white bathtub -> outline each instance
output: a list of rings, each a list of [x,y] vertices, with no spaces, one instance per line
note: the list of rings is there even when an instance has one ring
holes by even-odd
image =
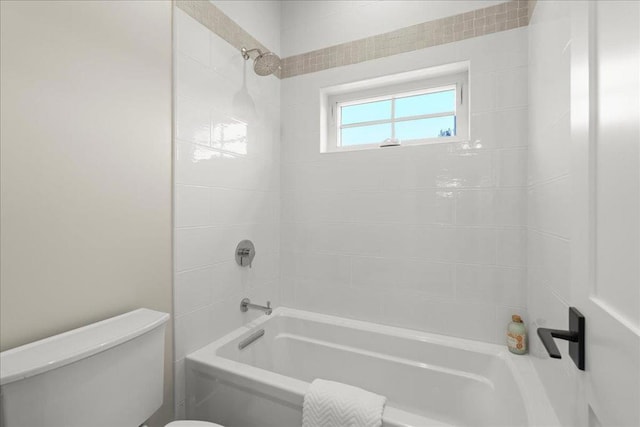
[[[559,423],[528,357],[512,355],[502,346],[391,327],[280,307],[270,316],[264,316],[188,356],[186,363],[187,392],[186,401],[188,418],[212,421],[230,427],[301,426],[303,397],[311,381],[320,378],[346,383],[386,396],[388,400],[383,416],[383,425],[387,427],[412,426],[555,426]],[[242,350],[237,347],[244,338],[264,328],[264,335]]]

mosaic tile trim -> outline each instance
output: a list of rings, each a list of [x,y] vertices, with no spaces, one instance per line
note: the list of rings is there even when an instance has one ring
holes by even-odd
[[[512,29],[528,25],[537,0],[512,0],[501,4],[402,28],[397,30],[288,57],[283,59],[281,70],[274,74],[279,78],[286,78],[380,58]],[[256,47],[264,51],[269,50],[208,0],[175,0],[175,5],[196,20],[239,50],[245,46],[249,48]]]
[[[208,29],[222,38],[234,47],[238,49],[239,56],[241,48],[245,47],[249,49],[258,48],[263,51],[271,51],[250,34],[213,4],[206,0],[175,0],[175,6],[182,10]],[[281,70],[274,73],[280,79]]]
[[[528,9],[528,0],[513,0],[508,2],[403,28],[390,32],[285,58],[282,67],[282,78],[286,78],[336,67],[343,66],[457,41],[520,27],[528,25],[529,18]]]

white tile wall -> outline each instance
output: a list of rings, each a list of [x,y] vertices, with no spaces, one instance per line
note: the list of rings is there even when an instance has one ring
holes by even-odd
[[[528,85],[527,28],[516,29],[423,50],[282,80],[256,77],[234,48],[176,9],[177,52],[176,56],[175,275],[177,418],[183,415],[184,356],[244,323],[257,314],[242,315],[236,307],[243,296],[282,305],[491,342],[503,343],[505,326],[514,311],[526,316],[527,242],[527,188],[533,174],[528,174]],[[320,155],[319,89],[326,86],[464,60],[471,60],[471,143],[439,144]],[[255,241],[258,253],[251,270],[239,268],[232,258],[237,242],[246,237]],[[236,152],[222,150],[216,128],[231,125],[242,128],[246,123],[246,144],[235,144]],[[539,166],[534,172],[562,170],[560,164]],[[243,9],[229,2],[230,11]],[[311,2],[308,7],[328,7]],[[550,254],[563,252],[560,245]],[[284,3],[283,21],[288,14]],[[543,216],[539,221],[555,221]]]
[[[241,313],[238,307],[241,299],[247,296],[261,303],[268,299],[278,306],[279,261],[280,181],[280,81],[274,77],[257,77],[234,48],[180,10],[174,7],[176,39],[175,115],[176,119],[175,158],[175,276],[174,281],[175,331],[176,418],[184,418],[184,356],[256,317],[256,313]],[[251,269],[238,267],[233,258],[238,241],[251,238],[256,247],[257,254]],[[234,125],[247,135],[229,150],[222,149],[217,127]]]
[[[567,327],[567,310],[571,300],[570,291],[570,250],[569,205],[571,186],[571,177],[569,171],[570,121],[570,55],[571,41],[570,2],[556,1],[538,1],[529,28],[529,98],[530,104],[528,178],[528,260],[527,307],[530,315],[529,330],[534,332],[538,326],[557,328]],[[531,334],[530,345],[534,363],[558,415],[563,425],[575,425],[577,405],[580,394],[575,391],[579,389],[578,372],[570,358],[549,359],[537,336]],[[561,342],[561,352],[567,352],[567,343]]]
[[[513,311],[525,315],[526,280],[527,112],[527,29],[523,28],[357,64],[282,80],[281,227],[281,295],[283,305],[492,342],[504,343],[504,329]],[[440,144],[340,153],[320,154],[319,89],[337,84],[463,60],[471,60],[471,144]]]

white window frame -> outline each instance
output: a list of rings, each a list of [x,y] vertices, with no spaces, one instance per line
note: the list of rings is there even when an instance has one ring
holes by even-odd
[[[326,116],[327,120],[326,129],[326,140],[321,146],[321,152],[337,152],[384,148],[384,141],[368,144],[361,144],[343,147],[340,143],[340,132],[342,128],[354,127],[377,124],[392,123],[392,129],[396,130],[394,124],[398,122],[445,116],[449,116],[452,112],[420,115],[397,118],[393,109],[395,99],[404,97],[455,89],[456,104],[455,108],[456,126],[456,135],[444,137],[427,138],[404,141],[400,141],[400,146],[409,146],[426,144],[458,142],[469,140],[468,73],[468,68],[463,71],[429,78],[422,78],[400,83],[393,83],[385,82],[385,84],[369,86],[355,90],[327,95]],[[345,125],[341,125],[341,107],[369,102],[373,102],[387,99],[392,100],[392,113],[390,119],[376,120]]]

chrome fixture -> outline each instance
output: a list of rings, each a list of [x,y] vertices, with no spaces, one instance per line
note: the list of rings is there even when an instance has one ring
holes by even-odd
[[[255,247],[253,243],[249,240],[243,240],[236,246],[235,256],[236,262],[242,267],[248,266],[251,267],[253,260],[255,256]]]
[[[256,332],[252,334],[245,339],[239,342],[238,347],[240,351],[258,339],[262,337],[265,333],[264,329],[261,329]]]
[[[250,60],[250,53],[254,51],[258,53],[254,60],[254,70],[257,75],[262,76],[267,76],[274,73],[281,68],[281,60],[279,56],[271,52],[263,52],[257,48],[247,50],[244,46],[241,50],[242,56],[245,60]]]
[[[561,359],[561,355],[559,350],[554,341],[554,338],[564,339],[569,341],[569,354],[579,370],[585,370],[585,317],[574,307],[569,307],[569,330],[561,330],[542,328],[537,328],[537,333],[551,358]]]
[[[240,308],[241,312],[247,312],[249,308],[254,309],[261,310],[265,312],[265,314],[269,315],[272,313],[272,309],[270,305],[270,301],[267,301],[267,305],[265,306],[258,305],[256,304],[252,304],[249,298],[245,298],[241,300]]]

